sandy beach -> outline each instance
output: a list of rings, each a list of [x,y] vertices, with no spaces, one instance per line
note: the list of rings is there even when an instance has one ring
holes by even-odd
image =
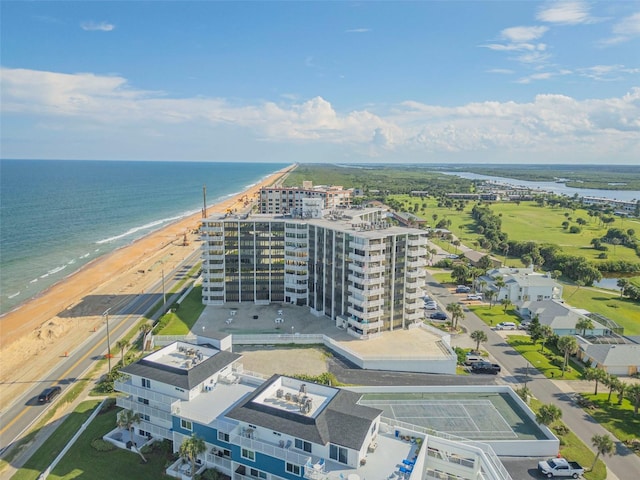
[[[0,381],[2,385],[0,397],[0,409],[4,410],[9,402],[16,399],[51,369],[54,364],[80,344],[102,326],[103,318],[100,313],[113,306],[112,302],[119,296],[141,293],[161,279],[161,268],[149,268],[161,261],[165,271],[171,271],[185,258],[201,247],[198,230],[203,214],[198,213],[150,234],[129,245],[98,259],[50,288],[39,296],[29,301],[0,319]],[[208,207],[208,211],[241,210],[245,208],[245,200],[255,201],[260,188],[274,183],[295,167],[291,166],[277,172],[250,188],[222,202]],[[67,313],[72,310],[73,316]]]

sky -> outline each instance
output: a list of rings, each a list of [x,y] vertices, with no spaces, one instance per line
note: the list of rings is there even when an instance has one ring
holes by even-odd
[[[367,1],[246,2],[196,1],[0,1],[0,157],[5,158],[360,163],[388,163],[621,164],[640,165],[640,1],[423,1],[401,2]]]

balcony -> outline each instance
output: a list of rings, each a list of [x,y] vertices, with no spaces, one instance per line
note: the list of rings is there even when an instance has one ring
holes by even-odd
[[[426,256],[427,254],[427,249],[425,248],[409,248],[407,252],[409,256]]]
[[[383,282],[383,277],[377,277],[373,278],[369,277],[359,277],[353,274],[349,274],[347,279],[351,282],[366,286],[373,285],[377,285]]]
[[[357,328],[361,330],[365,333],[368,333],[369,330],[378,329],[383,327],[383,320],[371,321],[365,320],[360,322],[358,319],[350,318],[349,317],[348,322],[349,326]]]
[[[224,260],[225,256],[224,253],[213,254],[205,252],[203,255],[203,259],[207,260],[220,261]]]
[[[126,381],[118,381],[114,382],[114,390],[129,394],[135,397],[139,397],[147,399],[157,404],[162,405],[162,410],[171,411],[171,407],[179,398],[161,394],[149,389],[135,386],[131,383],[131,379]]]
[[[172,418],[171,413],[134,401],[132,397],[116,397],[116,405],[123,408],[148,415],[151,417],[157,418],[164,421],[171,422]]]
[[[347,308],[348,313],[352,315],[361,319],[369,321],[374,319],[378,319],[383,314],[383,310],[369,311],[363,312],[359,311],[352,307]]]
[[[425,276],[425,272],[417,269],[410,269],[406,271],[406,274],[407,278],[418,278],[423,277]]]
[[[427,241],[426,237],[420,237],[418,238],[413,238],[415,239],[409,238],[406,244],[410,247],[422,247],[426,245]]]
[[[204,280],[202,284],[204,288],[224,288],[226,282],[222,281],[210,281]]]
[[[416,268],[423,267],[427,265],[427,263],[426,258],[422,257],[413,257],[409,256],[407,262],[407,267]]]

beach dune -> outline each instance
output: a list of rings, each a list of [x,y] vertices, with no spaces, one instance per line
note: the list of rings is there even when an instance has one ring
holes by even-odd
[[[0,381],[3,385],[0,396],[0,409],[4,410],[11,401],[15,400],[35,382],[39,380],[58,362],[102,326],[103,318],[101,313],[113,306],[114,299],[130,294],[134,295],[142,293],[152,285],[161,280],[162,269],[152,267],[162,261],[164,272],[171,271],[185,258],[200,248],[198,229],[203,215],[198,213],[150,234],[129,245],[98,259],[19,307],[0,318]],[[293,169],[293,165],[271,175],[252,187],[224,201],[210,207],[211,211],[242,210],[251,207],[244,204],[247,200],[255,202],[261,187],[274,184]]]

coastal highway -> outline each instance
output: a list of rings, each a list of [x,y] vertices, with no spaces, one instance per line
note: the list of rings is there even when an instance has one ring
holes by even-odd
[[[106,321],[102,327],[66,357],[61,358],[48,374],[18,398],[0,414],[0,456],[4,456],[15,443],[51,406],[57,402],[76,381],[82,380],[97,361],[103,359],[107,351]],[[134,326],[145,313],[163,297],[162,280],[158,280],[145,294],[123,296],[118,303],[109,309],[109,335],[112,347],[118,339]],[[182,261],[175,269],[165,276],[164,282],[167,293],[178,282],[184,279],[184,275],[200,260],[200,250],[196,250]],[[62,394],[50,404],[42,405],[38,403],[38,396],[43,389],[53,385],[62,385]],[[117,356],[112,359],[112,366],[119,360]],[[118,312],[128,312],[123,315]]]

